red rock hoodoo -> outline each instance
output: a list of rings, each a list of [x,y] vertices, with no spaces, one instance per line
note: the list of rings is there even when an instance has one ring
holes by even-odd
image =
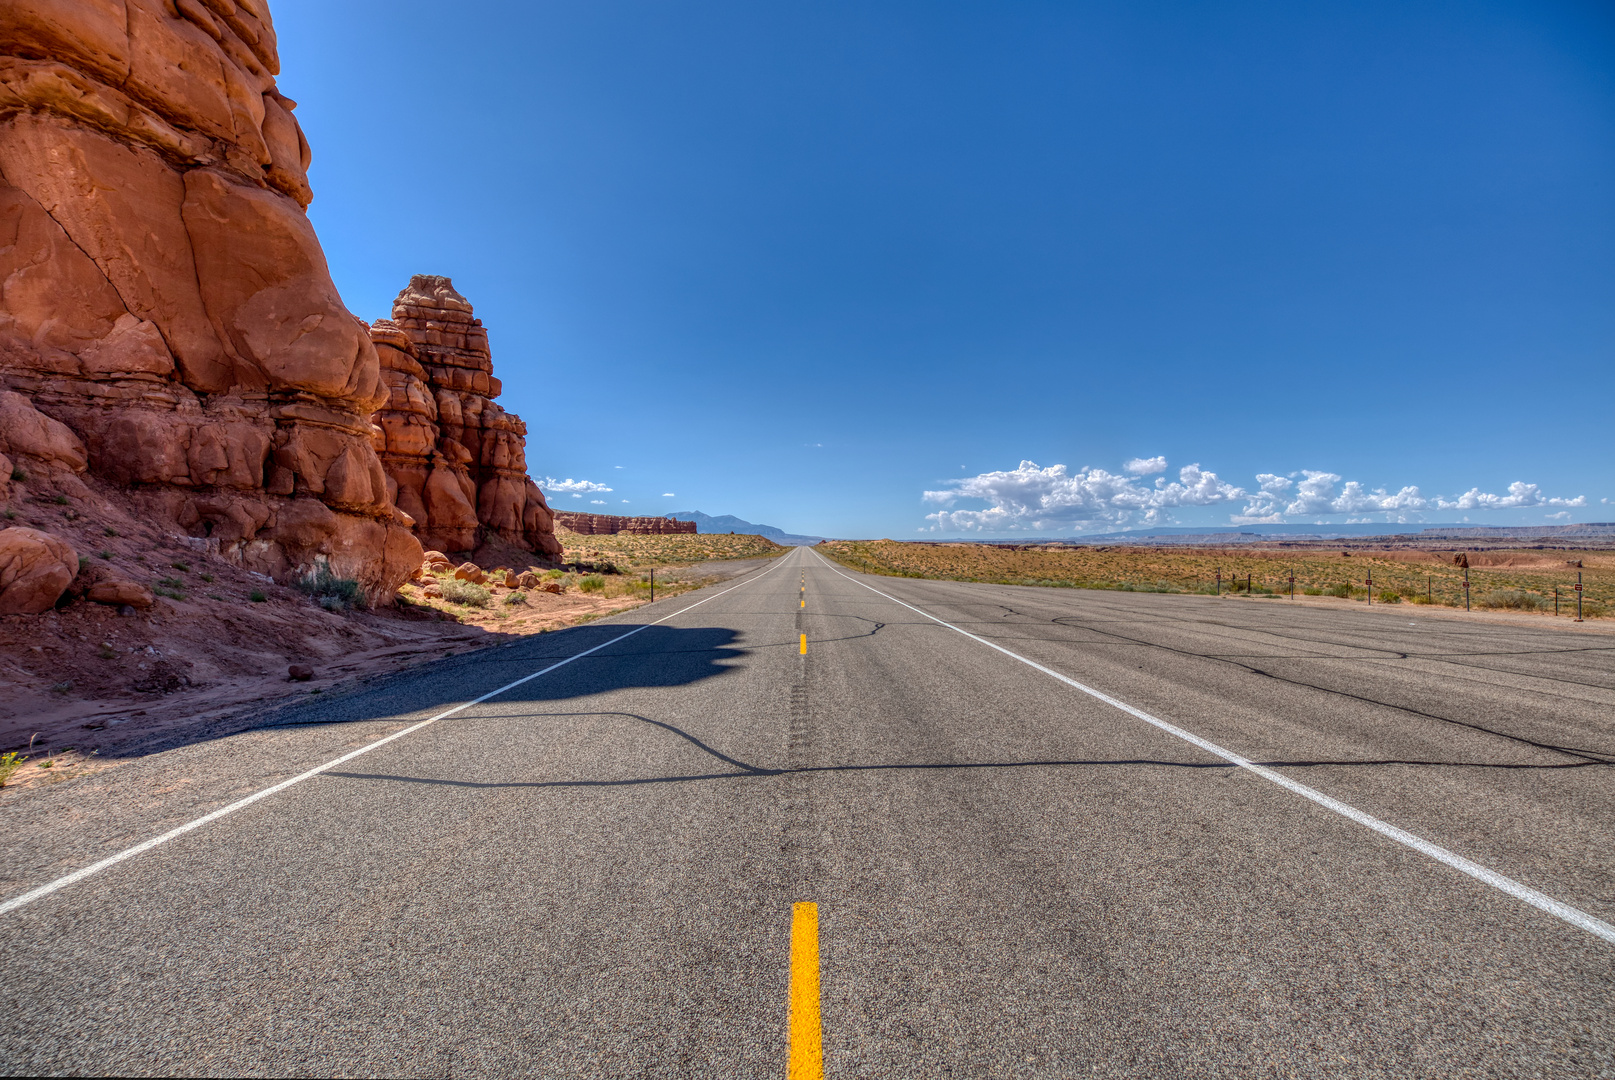
[[[493,374],[487,333],[468,302],[445,276],[416,275],[394,301],[392,319],[377,320],[370,331],[391,397],[376,417],[376,445],[395,504],[415,522],[415,533],[428,548],[446,552],[472,552],[494,537],[548,557],[560,556],[561,546],[554,536],[551,510],[525,469],[525,423],[493,402],[502,389]]]
[[[288,99],[276,89],[276,36],[263,0],[5,0],[0,6],[0,391],[0,453],[67,486],[86,471],[127,490],[153,520],[170,520],[240,566],[281,577],[325,564],[388,597],[419,563],[423,548],[395,515],[386,476],[372,444],[371,415],[389,396],[368,331],[342,304],[307,216],[309,151]],[[531,508],[485,439],[467,462],[495,479],[480,520],[512,532],[531,528],[511,507]]]
[[[641,535],[697,534],[697,523],[682,521],[665,517],[633,517],[554,511],[555,524],[576,533],[586,535],[634,534]]]

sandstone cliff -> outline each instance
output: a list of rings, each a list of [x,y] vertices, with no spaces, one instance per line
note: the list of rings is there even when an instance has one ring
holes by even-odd
[[[698,530],[697,523],[677,520],[665,517],[635,517],[556,511],[554,515],[556,525],[582,535],[601,535],[624,534],[650,535],[695,534]]]
[[[562,554],[544,496],[526,473],[524,423],[492,401],[502,388],[493,376],[487,332],[447,277],[416,275],[394,301],[392,319],[377,320],[370,331],[391,397],[376,417],[376,444],[394,503],[414,521],[416,534],[428,548],[455,553],[473,552],[495,539],[550,558]]]
[[[198,537],[236,565],[282,578],[327,561],[338,574],[358,578],[375,598],[388,597],[419,563],[423,549],[394,509],[369,418],[389,397],[368,329],[343,307],[307,216],[309,151],[288,99],[278,91],[275,35],[264,0],[5,0],[0,5],[0,391],[0,454],[70,494],[82,489],[84,473],[128,492],[147,517]],[[526,537],[529,520],[512,518],[511,477],[494,449],[483,468],[496,495],[480,521]]]

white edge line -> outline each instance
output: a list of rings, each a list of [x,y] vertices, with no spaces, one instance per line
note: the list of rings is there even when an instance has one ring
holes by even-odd
[[[1010,657],[1118,709],[1397,842],[1407,846],[1610,943],[1615,945],[1615,926],[1395,826],[1296,781],[1268,767],[1258,765],[1218,745],[961,628],[902,601],[844,573],[818,553],[814,552],[834,573],[932,621]]]
[[[391,742],[487,700],[651,627],[682,615],[714,599],[759,580],[781,564],[777,562],[760,574],[652,622],[646,623],[591,648],[567,657],[548,667],[525,676],[477,698],[418,722],[298,775],[278,783],[127,849],[0,903],[1,916],[77,882],[280,792]]]

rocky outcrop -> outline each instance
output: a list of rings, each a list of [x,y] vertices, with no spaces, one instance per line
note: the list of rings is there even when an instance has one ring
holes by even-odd
[[[644,535],[697,534],[697,523],[662,517],[630,517],[556,511],[554,515],[556,525],[578,534],[589,535],[631,534]]]
[[[368,419],[389,393],[366,327],[343,307],[307,216],[309,151],[288,99],[278,91],[275,35],[264,0],[6,0],[0,7],[0,389],[0,450],[21,468],[46,471],[64,486],[84,470],[131,491],[151,515],[201,539],[236,564],[281,578],[324,564],[361,582],[374,598],[388,597],[420,561],[421,547],[394,512]]]
[[[13,527],[0,530],[0,615],[37,614],[50,610],[67,589],[78,571],[78,557],[71,545],[59,537],[31,528]]]
[[[378,320],[370,330],[390,397],[376,417],[376,445],[395,504],[413,520],[416,535],[426,546],[444,551],[472,552],[494,537],[550,559],[562,553],[544,496],[526,473],[524,422],[492,401],[502,389],[493,374],[487,332],[447,277],[416,275],[394,301],[391,319]]]

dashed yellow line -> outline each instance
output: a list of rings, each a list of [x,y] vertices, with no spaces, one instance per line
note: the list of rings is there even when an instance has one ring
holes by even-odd
[[[790,956],[787,1080],[822,1080],[823,1075],[817,904],[810,902],[797,902],[793,908]]]
[[[800,655],[805,655],[807,651],[807,639],[805,633],[800,635]]]

